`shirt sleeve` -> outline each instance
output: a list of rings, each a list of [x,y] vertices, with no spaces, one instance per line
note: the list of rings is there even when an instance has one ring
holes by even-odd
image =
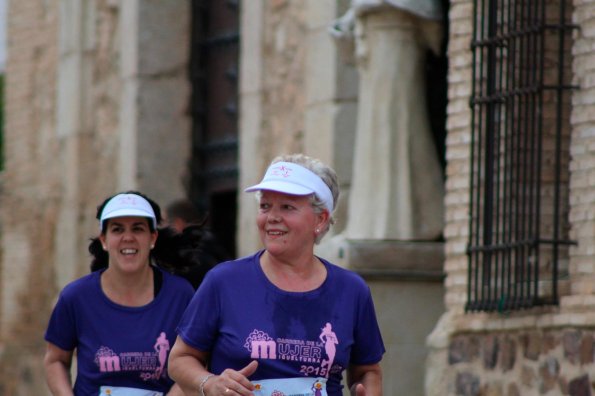
[[[77,345],[76,324],[73,305],[71,299],[63,291],[60,295],[51,315],[44,339],[64,350],[70,351],[75,349]]]
[[[194,295],[184,313],[176,330],[181,339],[187,344],[198,350],[207,351],[211,350],[218,334],[220,307],[218,291],[214,277],[211,270],[207,275]]]
[[[354,332],[354,345],[352,349],[350,360],[350,364],[361,365],[374,364],[380,362],[385,351],[385,349],[377,319],[371,294],[369,289],[366,285],[359,299],[356,325]]]

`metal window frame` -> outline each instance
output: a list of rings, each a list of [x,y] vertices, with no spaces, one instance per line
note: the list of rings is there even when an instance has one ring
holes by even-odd
[[[568,62],[570,35],[577,26],[570,23],[570,12],[566,0],[559,0],[557,4],[544,0],[474,0],[473,39],[471,45],[473,70],[471,106],[471,150],[467,298],[466,311],[506,311],[558,303],[559,262],[567,256],[567,247],[575,242],[568,240],[567,196],[568,186],[569,94],[574,87],[569,84]],[[557,61],[557,71],[552,76],[545,64]],[[553,114],[555,121],[553,125],[549,122]],[[558,20],[552,20],[557,11]],[[544,181],[553,174],[553,180]],[[554,190],[548,196],[545,190]],[[548,291],[541,290],[549,284]]]

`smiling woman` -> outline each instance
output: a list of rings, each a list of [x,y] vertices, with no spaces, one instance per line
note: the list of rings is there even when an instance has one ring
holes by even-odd
[[[193,293],[193,287],[185,280],[170,273],[197,264],[200,233],[198,227],[190,227],[181,234],[167,228],[157,228],[161,220],[161,211],[156,203],[139,192],[129,191],[106,199],[98,208],[99,235],[91,240],[89,250],[94,258],[91,265],[92,273],[72,282],[63,289],[51,317],[45,336],[47,347],[44,364],[49,387],[53,395],[113,395],[117,394],[136,395],[183,395],[181,389],[168,377],[167,356],[175,338],[175,327]],[[75,349],[77,356],[77,377],[73,388],[69,375]],[[143,365],[130,356],[143,356]]]
[[[333,169],[319,161],[301,154],[277,157],[269,167],[262,181],[245,191],[256,192],[259,206],[256,224],[264,249],[251,255],[218,265],[209,272],[189,305],[178,327],[178,336],[170,356],[170,374],[187,394],[216,395],[248,395],[271,396],[277,394],[342,396],[342,373],[347,372],[347,384],[353,395],[378,396],[382,394],[380,361],[385,350],[379,329],[369,288],[358,275],[314,255],[314,247],[328,231],[333,221],[332,215],[338,201],[339,190],[337,177]]]

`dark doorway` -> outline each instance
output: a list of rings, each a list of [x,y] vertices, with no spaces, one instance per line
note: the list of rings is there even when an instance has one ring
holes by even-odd
[[[192,156],[190,166],[190,198],[201,211],[208,215],[208,225],[217,238],[231,256],[235,256],[235,240],[236,228],[238,168],[238,78],[239,44],[239,0],[192,0],[192,21],[190,75],[192,90],[191,108],[192,118]]]

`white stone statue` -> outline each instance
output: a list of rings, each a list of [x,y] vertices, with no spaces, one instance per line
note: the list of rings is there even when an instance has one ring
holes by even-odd
[[[439,54],[442,37],[442,11],[437,0],[353,0],[350,10],[334,23],[330,30],[341,46],[343,53],[353,53],[360,74],[356,140],[347,224],[344,236],[348,239],[418,240],[434,240],[441,235],[443,228],[443,203],[444,193],[443,174],[431,132],[425,94],[425,56],[429,48]]]

